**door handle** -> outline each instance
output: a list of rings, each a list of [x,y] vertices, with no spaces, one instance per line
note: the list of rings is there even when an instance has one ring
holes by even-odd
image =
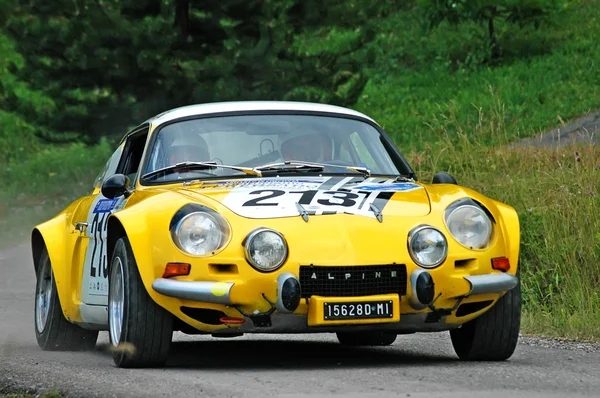
[[[88,223],[86,222],[77,222],[75,225],[75,230],[76,230],[83,233],[86,229],[88,225]]]

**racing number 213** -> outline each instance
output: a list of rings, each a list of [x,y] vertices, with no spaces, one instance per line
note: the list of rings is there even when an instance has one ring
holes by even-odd
[[[244,202],[242,206],[276,206],[280,204],[277,200],[273,201],[273,199],[286,195],[295,194],[300,195],[298,203],[302,205],[310,205],[319,191],[318,190],[296,191],[287,191],[272,189],[265,189],[261,190],[256,190],[249,193],[251,195],[255,195],[268,194]],[[364,194],[341,191],[325,191],[320,194],[326,197],[315,200],[318,204],[326,206],[333,206],[354,207],[364,198]]]

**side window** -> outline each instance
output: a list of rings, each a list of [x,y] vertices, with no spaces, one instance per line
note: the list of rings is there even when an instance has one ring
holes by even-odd
[[[104,168],[99,174],[96,178],[94,182],[94,189],[99,189],[106,178],[116,173],[116,171],[122,155],[125,144],[126,143],[122,143],[113,153],[109,159],[106,163]]]
[[[124,153],[117,169],[117,173],[121,173],[127,175],[133,184],[137,176],[145,146],[148,134],[148,129],[147,127],[134,133],[128,137],[125,144]]]

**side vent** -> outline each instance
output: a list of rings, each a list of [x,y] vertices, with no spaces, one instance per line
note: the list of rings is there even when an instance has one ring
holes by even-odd
[[[456,313],[456,317],[460,317],[472,314],[481,310],[489,306],[493,301],[491,300],[487,300],[485,301],[461,304]]]
[[[223,312],[215,310],[209,309],[205,309],[188,307],[182,306],[181,311],[186,315],[194,319],[199,322],[211,325],[220,325],[223,323],[219,320],[226,315]]]
[[[458,269],[475,269],[478,267],[478,263],[476,259],[465,259],[461,260],[455,260],[455,268]]]
[[[236,275],[240,272],[238,272],[238,268],[236,264],[216,264],[212,263],[210,264],[209,265],[209,273],[214,274],[223,274]]]

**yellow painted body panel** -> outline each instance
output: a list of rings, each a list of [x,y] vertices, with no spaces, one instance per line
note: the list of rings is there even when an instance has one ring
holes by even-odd
[[[75,220],[85,220],[93,196],[86,196],[75,201],[62,212],[52,219],[35,227],[41,234],[47,249],[52,266],[59,299],[65,318],[73,322],[81,322],[81,317],[79,311],[81,300],[82,265],[89,239],[75,229]]]
[[[240,313],[231,306],[198,302],[165,296],[154,291],[151,282],[161,277],[168,262],[182,262],[191,264],[191,274],[173,279],[188,281],[234,282],[229,298],[247,313],[269,311],[270,305],[262,295],[275,302],[277,295],[277,276],[287,271],[298,276],[300,265],[344,266],[400,263],[406,265],[409,278],[413,271],[420,268],[412,260],[407,249],[407,234],[416,226],[426,224],[439,228],[448,238],[448,257],[442,265],[430,271],[435,283],[436,295],[441,294],[435,307],[453,308],[459,297],[467,294],[471,288],[464,276],[501,273],[491,268],[491,258],[505,256],[510,259],[512,275],[517,272],[519,249],[519,222],[516,212],[511,207],[492,200],[474,191],[454,185],[424,185],[416,191],[395,193],[383,210],[383,222],[378,222],[375,218],[348,214],[310,216],[307,223],[300,216],[263,219],[253,219],[240,216],[221,203],[229,189],[204,189],[201,183],[183,187],[180,183],[167,186],[155,187],[137,186],[124,208],[112,214],[123,226],[130,241],[144,286],[154,301],[194,328],[206,332],[232,327],[225,325],[209,325],[190,318],[181,311],[182,306],[220,310],[228,316],[239,317]],[[81,303],[82,263],[87,245],[86,239],[74,230],[74,215],[87,214],[93,197],[89,196],[74,203],[53,219],[36,227],[42,235],[49,252],[57,283],[60,301],[65,315],[71,322],[83,322],[78,310]],[[193,257],[179,250],[172,241],[168,227],[175,212],[187,203],[201,203],[219,212],[229,222],[232,232],[230,243],[215,256],[206,258]],[[471,197],[486,206],[496,221],[492,242],[486,250],[469,250],[454,240],[444,225],[443,212],[449,204],[463,197]],[[289,256],[281,268],[271,273],[259,273],[246,262],[242,242],[249,233],[259,227],[269,227],[283,234],[289,246]],[[302,301],[294,313],[308,315],[308,324],[315,325],[322,323],[322,298],[315,297]],[[402,315],[427,311],[415,311],[406,300],[413,293],[408,282],[407,296],[394,300],[395,312],[401,320]],[[446,321],[450,324],[464,323],[480,315],[484,310],[463,317],[449,316]],[[467,298],[464,303],[486,299],[496,301],[503,293],[499,293]],[[216,284],[213,290],[215,296],[222,295],[222,285]],[[349,320],[343,324],[364,324],[365,320]],[[346,301],[357,298],[342,298]]]

